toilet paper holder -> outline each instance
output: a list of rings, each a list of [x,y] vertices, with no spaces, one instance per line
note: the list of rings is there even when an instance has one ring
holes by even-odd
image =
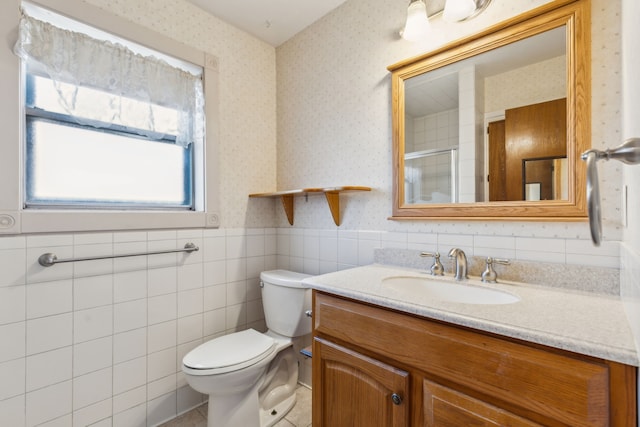
[[[594,245],[599,246],[601,242],[602,232],[602,224],[600,204],[600,196],[597,166],[596,164],[598,160],[607,160],[614,159],[630,165],[636,165],[640,164],[640,138],[630,138],[618,147],[602,151],[594,149],[588,150],[581,154],[581,159],[586,161],[587,169],[586,176],[587,180],[586,187],[587,206],[591,236]]]

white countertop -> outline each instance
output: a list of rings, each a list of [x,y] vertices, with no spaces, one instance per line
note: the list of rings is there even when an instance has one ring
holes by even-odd
[[[303,282],[314,289],[429,318],[574,352],[635,366],[640,365],[635,344],[622,303],[619,297],[509,282],[486,284],[473,277],[463,283],[467,285],[487,287],[504,291],[519,297],[520,301],[508,304],[470,304],[441,301],[417,295],[411,295],[388,288],[382,284],[383,279],[396,276],[412,276],[454,282],[451,276],[434,278],[422,271],[405,268],[375,264],[307,278]]]

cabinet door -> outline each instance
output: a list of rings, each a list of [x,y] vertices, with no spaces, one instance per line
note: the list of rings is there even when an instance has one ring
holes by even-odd
[[[473,398],[462,393],[424,379],[423,386],[425,427],[496,427],[500,426],[521,427],[540,427],[543,425],[532,422],[482,401]]]
[[[313,345],[313,427],[403,427],[409,424],[409,405],[406,399],[409,394],[409,373],[325,340],[315,338]]]

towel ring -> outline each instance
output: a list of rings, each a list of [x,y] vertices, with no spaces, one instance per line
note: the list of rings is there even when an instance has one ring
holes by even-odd
[[[621,145],[612,149],[607,149],[603,151],[593,149],[586,151],[581,155],[581,159],[586,161],[587,169],[586,175],[587,179],[586,192],[588,212],[591,236],[594,246],[600,246],[602,235],[602,226],[599,185],[597,166],[597,161],[602,159],[607,160],[614,159],[630,165],[636,165],[640,164],[640,138],[632,138],[627,140]]]

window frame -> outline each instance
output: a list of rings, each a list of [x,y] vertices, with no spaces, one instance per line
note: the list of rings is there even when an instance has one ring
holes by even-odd
[[[24,108],[25,83],[20,74],[21,61],[8,48],[0,53],[0,90],[7,89],[4,103],[0,104],[0,123],[7,130],[4,135],[5,143],[0,145],[0,234],[19,234],[49,232],[70,232],[219,227],[218,126],[218,59],[213,56],[83,2],[79,3],[72,0],[31,0],[30,3],[63,15],[123,38],[196,65],[203,67],[206,136],[203,146],[194,147],[193,156],[201,161],[193,161],[194,211],[179,211],[163,210],[153,211],[134,209],[55,209],[51,208],[25,209],[23,205],[25,176],[24,163],[26,144],[25,126],[26,116]],[[20,0],[11,0],[0,4],[0,21],[8,39],[15,40],[15,31],[20,19]]]

